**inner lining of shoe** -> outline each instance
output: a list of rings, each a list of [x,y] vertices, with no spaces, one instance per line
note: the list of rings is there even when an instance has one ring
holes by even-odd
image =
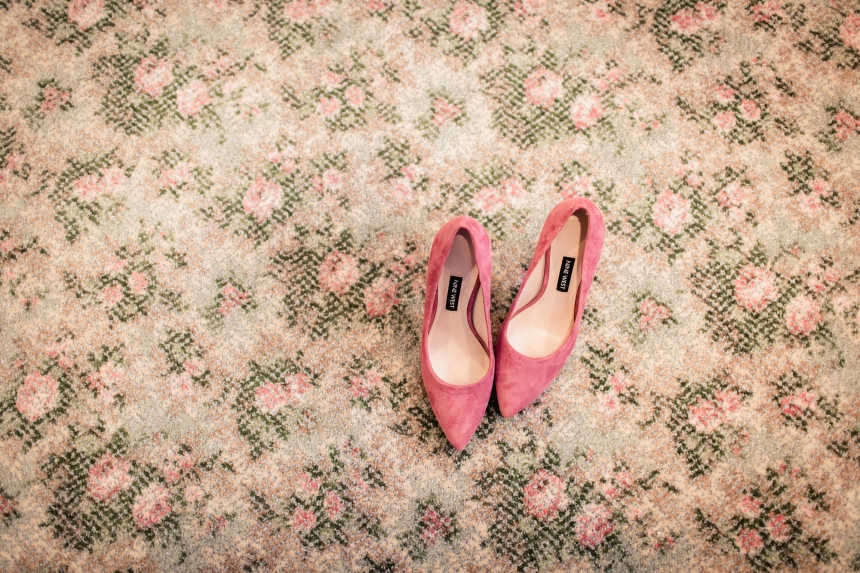
[[[540,260],[524,285],[507,330],[507,338],[512,347],[521,354],[533,358],[545,357],[558,350],[567,338],[573,326],[577,304],[588,219],[585,211],[577,211],[569,218],[551,244],[545,256]],[[563,265],[566,271],[562,277]]]
[[[484,304],[472,239],[466,231],[461,230],[454,238],[450,252],[443,267],[437,287],[437,298],[434,318],[428,334],[429,361],[436,375],[445,382],[455,385],[467,385],[477,382],[487,374],[490,365],[488,351],[489,338],[484,313]]]

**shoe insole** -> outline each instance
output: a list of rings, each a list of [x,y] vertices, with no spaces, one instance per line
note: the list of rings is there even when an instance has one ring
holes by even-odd
[[[479,274],[471,241],[467,233],[458,233],[454,238],[450,252],[443,268],[437,288],[437,306],[434,320],[428,334],[429,361],[435,373],[442,381],[455,385],[468,385],[476,382],[485,376],[489,368],[489,357],[484,345],[489,345],[481,285],[477,287]],[[470,300],[474,294],[475,299],[472,310],[473,320],[468,316]],[[470,322],[475,326],[473,331]]]
[[[545,357],[558,350],[567,338],[573,326],[587,228],[587,215],[580,212],[571,216],[551,244],[550,248],[527,280],[507,330],[507,338],[512,347],[521,354],[533,358]],[[547,264],[550,270],[546,274]]]

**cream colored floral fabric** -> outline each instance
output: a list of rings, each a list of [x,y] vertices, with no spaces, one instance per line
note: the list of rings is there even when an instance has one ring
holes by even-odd
[[[0,571],[757,571],[860,570],[860,6],[856,1],[756,0],[341,0],[0,0]],[[493,320],[497,328],[516,291],[550,207],[570,196],[589,196],[606,215],[607,240],[578,343],[566,367],[538,403],[511,420],[501,418],[493,401],[469,448],[460,454],[447,445],[426,399],[418,363],[426,259],[435,230],[454,215],[471,214],[487,228],[493,240]]]

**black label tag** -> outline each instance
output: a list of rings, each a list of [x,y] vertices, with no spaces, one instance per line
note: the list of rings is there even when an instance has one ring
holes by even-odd
[[[575,262],[575,258],[567,257],[563,257],[557,284],[557,290],[563,292],[568,292],[570,285]]]
[[[445,309],[451,311],[457,311],[462,281],[462,277],[452,275],[450,278],[449,283],[446,300]]]

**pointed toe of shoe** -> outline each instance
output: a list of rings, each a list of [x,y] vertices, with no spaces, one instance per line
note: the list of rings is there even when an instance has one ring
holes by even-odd
[[[499,344],[496,355],[497,362],[495,384],[497,397],[502,417],[509,418],[515,416],[533,402],[546,390],[560,370],[564,363],[566,356],[552,356],[542,359],[531,359],[516,352],[503,338]]]
[[[521,408],[513,404],[508,404],[502,405],[500,401],[500,412],[503,418],[512,418],[518,414],[523,408]]]
[[[461,391],[457,389],[445,388],[440,392],[434,392],[431,399],[431,404],[437,419],[442,430],[451,445],[458,450],[463,450],[468,444],[480,424],[488,402],[491,385],[484,385],[488,388],[478,388]],[[468,390],[480,390],[476,392]]]
[[[459,450],[463,450],[468,444],[481,422],[488,403],[492,387],[494,373],[492,368],[485,378],[478,382],[467,386],[459,386],[448,384],[439,380],[429,372],[425,372],[424,381],[430,403],[441,429],[452,446]]]
[[[510,402],[506,401],[504,402],[500,400],[499,405],[501,415],[505,418],[513,418],[527,406],[511,401]]]
[[[465,449],[468,445],[477,428],[462,428],[454,426],[447,428],[443,425],[442,428],[449,442],[456,450],[461,451]]]
[[[547,384],[515,371],[507,370],[498,372],[496,380],[497,397],[501,415],[507,419],[515,416],[529,405],[540,395]]]

